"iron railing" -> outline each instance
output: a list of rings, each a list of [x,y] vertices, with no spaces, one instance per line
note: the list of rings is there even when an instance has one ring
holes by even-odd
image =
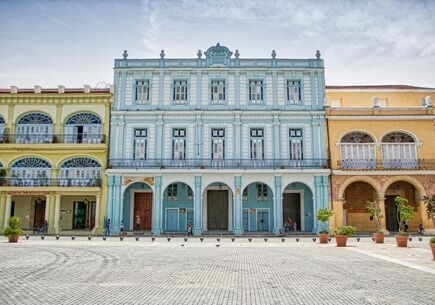
[[[0,143],[32,144],[51,144],[55,143],[74,144],[78,143],[81,144],[98,144],[105,143],[106,139],[105,134],[87,134],[85,135],[77,134],[17,134],[3,134],[0,138]]]
[[[377,159],[357,160],[341,160],[337,161],[338,169],[345,170],[385,170],[435,170],[435,159],[389,159],[381,160]]]
[[[7,177],[0,177],[0,186],[7,186],[30,187],[46,187],[50,186],[71,187],[101,187],[101,179],[99,178],[82,179],[74,178],[29,178]]]
[[[136,168],[140,169],[153,168],[153,169],[158,168],[162,169],[167,168],[196,169],[290,169],[313,168],[329,168],[329,160],[325,159],[305,159],[301,160],[279,159],[199,159],[185,159],[181,160],[167,159],[144,159],[140,160],[136,159],[109,159],[109,168]]]

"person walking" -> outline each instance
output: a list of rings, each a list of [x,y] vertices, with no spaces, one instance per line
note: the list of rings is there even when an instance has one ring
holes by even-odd
[[[193,227],[191,222],[189,222],[187,226],[187,236],[190,237],[188,236],[192,237],[193,235]]]
[[[104,236],[110,236],[110,231],[111,223],[110,218],[107,218],[106,222],[105,220],[104,228],[105,228],[104,232]]]
[[[120,235],[123,237],[125,233],[125,225],[123,220],[121,220],[120,227]]]
[[[139,216],[140,215],[136,215],[136,219],[135,228],[136,230],[140,230],[141,228],[141,220]]]

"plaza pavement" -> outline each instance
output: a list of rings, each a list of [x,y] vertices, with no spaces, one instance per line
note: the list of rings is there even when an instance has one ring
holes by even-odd
[[[388,237],[384,245],[375,245],[369,237],[362,237],[359,242],[354,237],[349,239],[349,248],[337,248],[333,239],[329,245],[321,245],[309,238],[301,238],[298,243],[293,236],[282,242],[280,238],[269,238],[267,242],[260,238],[255,238],[249,243],[246,237],[237,238],[233,243],[229,237],[223,237],[219,243],[215,238],[205,238],[202,243],[196,236],[186,242],[181,238],[173,238],[169,243],[166,238],[158,238],[153,242],[150,237],[142,238],[137,241],[132,237],[125,238],[122,242],[116,236],[103,241],[101,237],[95,237],[90,241],[85,237],[77,237],[74,241],[63,235],[58,241],[52,236],[46,236],[44,240],[33,235],[28,241],[23,238],[16,244],[9,244],[5,238],[0,237],[0,304],[187,304],[244,304],[248,305],[261,304],[402,304],[435,305],[435,266],[426,237],[421,241],[414,237],[408,248],[397,248],[392,237]]]

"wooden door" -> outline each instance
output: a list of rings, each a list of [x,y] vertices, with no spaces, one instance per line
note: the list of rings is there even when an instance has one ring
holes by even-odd
[[[45,218],[45,210],[46,202],[44,201],[40,201],[39,204],[36,200],[35,202],[34,217],[34,222],[33,227],[36,228],[41,228],[44,222]]]
[[[395,201],[396,195],[392,196],[386,196],[385,205],[386,227],[387,231],[394,232],[399,230],[397,207],[395,203]]]
[[[207,222],[208,230],[228,230],[228,190],[209,190],[207,193]]]
[[[283,223],[288,222],[289,218],[291,218],[293,224],[295,221],[297,224],[297,229],[300,230],[301,228],[301,210],[300,197],[300,193],[284,193],[283,204]]]
[[[138,229],[141,230],[151,230],[152,222],[152,193],[135,193],[134,198],[134,207],[133,224],[133,228],[136,229],[136,216],[139,216],[140,220],[140,225]]]

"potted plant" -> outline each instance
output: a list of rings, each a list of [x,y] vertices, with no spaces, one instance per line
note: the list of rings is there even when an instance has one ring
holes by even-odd
[[[432,220],[432,221],[435,228],[435,195],[431,195],[433,196],[425,197],[424,196],[424,201],[426,205],[426,211],[428,218]]]
[[[21,222],[20,218],[14,216],[9,218],[8,223],[9,226],[4,230],[4,236],[8,237],[10,243],[17,242],[19,238],[19,237],[23,232],[21,228]]]
[[[328,241],[328,236],[329,232],[326,227],[326,222],[332,217],[334,213],[332,209],[326,208],[319,208],[317,211],[316,215],[316,219],[322,222],[322,229],[319,233],[319,239],[320,243],[325,243],[325,245]]]
[[[414,207],[409,205],[408,206],[408,201],[407,199],[400,196],[396,196],[395,201],[396,204],[398,208],[398,213],[399,231],[397,236],[396,234],[396,242],[398,247],[407,247],[408,237],[409,234],[406,230],[405,224],[411,219],[414,217]]]
[[[429,243],[431,247],[433,258],[435,261],[435,237],[432,237],[429,242]]]
[[[375,221],[376,226],[376,230],[374,234],[375,242],[378,243],[384,243],[384,234],[381,228],[381,220],[384,216],[382,215],[382,211],[378,201],[376,200],[368,200],[366,201],[367,205],[367,208],[370,215]]]
[[[336,241],[337,247],[345,247],[347,242],[348,236],[350,236],[356,233],[356,227],[352,226],[339,226],[334,230]]]

